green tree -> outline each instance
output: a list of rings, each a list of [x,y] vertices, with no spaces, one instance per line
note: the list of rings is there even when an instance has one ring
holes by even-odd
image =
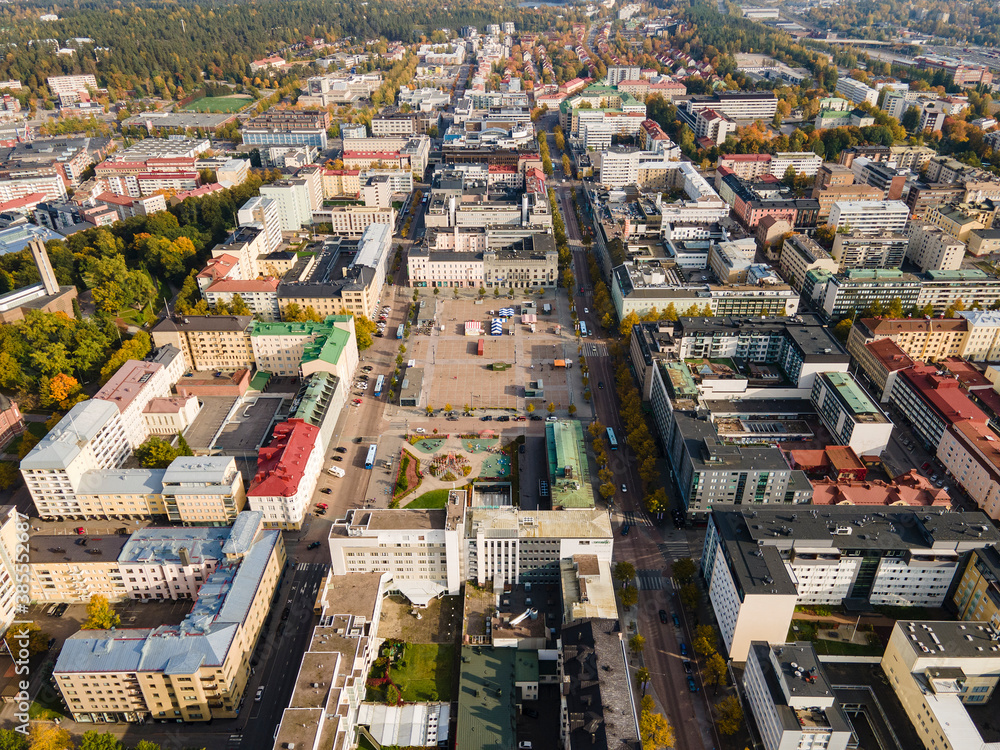
[[[371,347],[373,343],[373,338],[377,328],[374,322],[364,315],[357,314],[354,317],[356,341],[359,352],[367,349]]]
[[[697,566],[690,557],[676,559],[672,565],[672,572],[675,579],[683,585],[691,582],[694,578],[697,572]]]
[[[177,450],[166,441],[156,436],[151,436],[135,450],[135,457],[144,468],[167,468],[178,455]]]
[[[653,514],[657,514],[666,513],[669,509],[669,501],[664,487],[659,487],[653,492],[647,495],[645,501],[645,507],[648,513]]]
[[[723,657],[716,652],[709,655],[705,663],[703,674],[703,679],[706,685],[715,686],[717,695],[719,687],[724,687],[727,683],[727,666]]]
[[[252,314],[249,308],[241,295],[237,293],[233,295],[230,305],[230,314],[243,316]]]
[[[731,736],[739,732],[743,725],[743,711],[736,695],[728,695],[715,704],[716,714],[716,726],[720,734],[724,736]]]
[[[854,322],[849,318],[840,321],[834,326],[833,331],[834,336],[844,345],[847,341]]]
[[[4,461],[0,461],[0,490],[9,490],[18,485],[21,478],[17,465],[11,462]]]
[[[28,750],[29,747],[27,737],[19,732],[11,729],[0,729],[0,750]]]
[[[119,627],[121,620],[120,616],[116,613],[106,597],[95,593],[91,598],[87,606],[87,619],[80,627],[84,629],[104,630]]]
[[[696,612],[700,599],[700,594],[696,585],[689,583],[681,587],[679,595],[682,603],[687,610],[692,612]]]
[[[38,624],[32,621],[13,625],[7,630],[3,637],[11,651],[17,651],[20,647],[24,635],[28,635],[28,642],[27,646],[30,656],[34,656],[44,652],[48,649],[49,633],[45,632]]]
[[[616,562],[613,573],[614,577],[623,584],[629,584],[634,581],[636,574],[635,566],[631,562],[625,561],[621,561],[617,563]]]
[[[633,586],[629,585],[624,587],[620,590],[620,598],[622,606],[626,609],[633,607],[638,601],[638,594],[637,589]]]
[[[177,442],[178,442],[176,451],[178,456],[194,456],[193,452],[182,433],[177,433]]]
[[[82,737],[78,750],[123,750],[123,746],[115,736],[108,732],[99,733],[95,730],[88,730]]]
[[[637,633],[630,637],[628,644],[630,650],[635,654],[639,654],[644,650],[645,642],[645,637]]]

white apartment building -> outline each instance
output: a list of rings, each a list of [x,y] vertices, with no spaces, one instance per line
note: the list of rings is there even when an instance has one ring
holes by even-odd
[[[843,506],[780,508],[757,506],[753,510],[715,504],[709,519],[701,568],[729,658],[745,661],[752,641],[784,642],[796,604],[839,605],[846,598],[862,599],[873,605],[941,607],[968,551],[1000,541],[1000,532],[982,522],[986,519],[980,512],[956,513],[937,508],[893,506],[873,515],[868,509]]]
[[[118,467],[130,453],[129,444],[118,407],[110,402],[95,399],[82,402],[74,406],[63,418],[31,451],[20,463],[21,472],[40,518],[75,518],[82,516],[76,497],[76,492],[84,472]]]
[[[445,510],[376,509],[348,511],[344,520],[335,522],[329,536],[332,575],[339,576],[375,572],[391,574],[397,587],[407,588],[406,581],[421,582],[410,585],[425,587],[428,592],[457,595],[464,579],[461,571],[464,500],[464,493],[457,493],[463,497],[460,502],[450,502]]]
[[[280,309],[278,301],[277,290],[280,283],[278,279],[272,277],[247,280],[219,280],[203,291],[203,295],[210,308],[214,309],[221,303],[230,306],[237,295],[243,300],[250,312],[260,320],[272,321],[280,319]]]
[[[829,219],[829,223],[839,230],[846,228],[853,232],[874,234],[885,232],[904,232],[909,215],[909,207],[901,201],[868,202],[864,201],[837,201],[832,206]]]
[[[680,162],[680,153],[678,148],[674,146],[654,151],[642,151],[634,147],[614,147],[601,153],[600,182],[604,185],[611,187],[620,187],[635,184],[641,187],[661,188],[670,181],[668,173],[676,171]]]
[[[213,528],[175,527],[149,527],[139,529],[130,536],[116,560],[128,597],[133,599],[162,600],[194,599],[205,580],[225,559],[219,532]]]
[[[280,180],[260,187],[261,198],[269,198],[275,202],[281,231],[286,232],[300,231],[303,226],[312,224],[312,212],[320,204],[313,205],[308,183],[303,179]]]
[[[735,122],[725,115],[713,109],[703,109],[697,111],[695,115],[694,130],[696,138],[706,138],[717,145],[723,144],[730,133],[735,132],[737,126]]]
[[[466,577],[483,586],[493,581],[493,585],[527,583],[558,583],[561,578],[560,560],[584,554],[595,555],[599,561],[611,561],[613,537],[608,514],[600,509],[568,509],[560,511],[522,511],[510,507],[496,509],[474,508],[465,516],[464,551]]]
[[[823,159],[813,152],[780,152],[773,155],[770,166],[770,173],[779,178],[783,178],[789,167],[793,167],[797,175],[815,176],[823,163]]]
[[[477,288],[484,285],[485,267],[483,252],[428,251],[421,248],[413,248],[408,255],[408,278],[412,287],[456,287]]]
[[[37,193],[42,193],[46,196],[44,200],[61,201],[67,197],[65,182],[61,176],[57,175],[43,175],[0,180],[0,202],[6,202],[16,200]]]
[[[86,93],[90,88],[95,90],[98,88],[95,76],[90,74],[53,76],[47,78],[46,82],[54,98],[58,98],[62,94]]]
[[[856,104],[866,102],[874,106],[877,102],[878,98],[878,91],[854,79],[842,77],[838,79],[836,87],[837,92]]]
[[[362,170],[358,175],[359,185],[364,185],[372,178],[383,177],[387,178],[389,182],[389,189],[392,194],[405,193],[409,193],[413,192],[414,186],[413,174],[411,170],[395,169],[370,169]]]
[[[908,230],[908,244],[906,257],[919,267],[921,271],[934,270],[959,270],[965,255],[965,244],[936,225],[920,223],[911,223]]]
[[[614,136],[633,136],[640,133],[642,129],[642,124],[646,119],[644,106],[642,112],[627,112],[609,111],[598,109],[594,110],[580,109],[574,111],[574,120],[578,122],[578,132],[585,148],[597,150],[610,148]]]
[[[173,436],[184,432],[194,421],[200,411],[201,405],[199,400],[196,396],[185,397],[153,398],[144,410],[143,417],[150,435]]]
[[[12,505],[0,506],[0,631],[5,631],[15,618],[18,604],[17,576],[18,540],[20,518],[16,507]],[[27,525],[27,518],[23,521]]]
[[[318,223],[331,224],[331,234],[355,237],[361,236],[370,225],[377,224],[395,225],[396,212],[392,207],[344,206],[325,207],[312,211],[312,223]]]
[[[1000,359],[1000,312],[985,310],[965,310],[957,313],[959,317],[964,318],[967,322],[968,332],[959,355],[971,360],[992,362]]]
[[[94,399],[108,402],[114,404],[120,412],[122,426],[132,452],[149,437],[148,425],[143,415],[150,401],[156,398],[165,398],[169,396],[173,384],[169,381],[166,368],[160,363],[130,360],[121,366],[102,388],[95,394]],[[176,350],[176,357],[182,357],[180,350]]]
[[[744,692],[766,750],[846,750],[853,736],[850,722],[838,702],[826,673],[812,645],[806,642],[773,644],[754,640],[749,650],[743,675]]]
[[[888,444],[893,428],[893,424],[875,402],[864,391],[850,373],[838,372],[824,372],[816,375],[810,397],[812,403],[821,417],[824,424],[833,437],[836,445],[848,445],[858,455],[880,455]]]
[[[240,226],[259,226],[264,232],[266,239],[265,254],[276,251],[282,242],[281,230],[281,219],[278,212],[278,202],[272,198],[268,198],[262,195],[251,198],[238,210],[237,219]]]

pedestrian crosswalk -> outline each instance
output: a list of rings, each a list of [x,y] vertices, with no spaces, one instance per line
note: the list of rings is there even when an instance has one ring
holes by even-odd
[[[690,551],[687,540],[682,539],[661,542],[657,545],[665,560],[670,563],[676,559],[690,556]]]
[[[645,569],[637,571],[636,576],[639,590],[661,590],[664,586],[664,579],[662,575],[662,571],[656,570],[650,570]]]
[[[588,357],[593,356],[601,356],[603,357],[608,356],[608,352],[606,344],[601,342],[596,342],[592,343],[588,342],[583,344],[583,354]]]
[[[623,523],[627,523],[631,526],[653,526],[653,522],[649,518],[644,512],[636,511],[625,511],[622,513],[623,519],[622,518]]]
[[[227,746],[229,748],[238,748],[242,742],[243,734],[233,734],[228,737]]]
[[[295,566],[297,570],[301,571],[308,570],[324,570],[329,566],[325,563],[299,563]]]

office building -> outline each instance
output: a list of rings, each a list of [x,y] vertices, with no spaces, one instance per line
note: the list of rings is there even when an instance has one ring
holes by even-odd
[[[806,642],[771,644],[764,641],[753,641],[750,645],[743,674],[743,691],[766,750],[787,750],[813,748],[827,750],[846,750],[855,739],[851,724],[833,691],[833,687],[813,646]]]
[[[331,124],[330,113],[324,110],[280,110],[272,109],[264,114],[252,118],[244,123],[241,128],[244,144],[256,146],[281,145],[311,145],[323,151],[327,148],[327,131]]]
[[[860,606],[942,606],[971,551],[996,544],[1000,533],[984,523],[986,517],[980,512],[955,512],[941,508],[895,506],[873,513],[871,509],[840,506],[785,508],[717,506],[710,515],[701,566],[726,651],[734,661],[746,661],[752,641],[784,643],[796,605],[841,605],[845,599],[857,600]]]
[[[879,456],[887,446],[894,426],[884,412],[873,402],[849,373],[835,372],[825,372],[816,374],[810,399],[837,444],[848,446],[858,454]]]
[[[613,534],[607,512],[595,508],[524,512],[512,507],[495,508],[472,508],[466,514],[464,523],[465,577],[480,586],[531,583],[559,584],[561,578],[560,561],[578,555],[596,555],[598,560],[611,561]]]
[[[422,595],[433,597],[441,594],[458,595],[463,579],[461,565],[463,560],[464,508],[461,500],[451,501],[443,510],[350,510],[344,520],[334,522],[329,539],[333,575],[342,576],[375,572],[391,574],[394,583],[412,602]]]
[[[225,559],[204,578],[191,613],[178,625],[163,625],[153,629],[83,630],[65,640],[52,672],[55,684],[75,721],[89,723],[110,721],[140,723],[156,720],[190,722],[237,717],[250,674],[249,658],[255,649],[286,561],[280,532],[262,530],[260,513],[244,513],[238,518],[221,549]]]
[[[904,203],[897,201],[870,202],[866,201],[836,201],[831,208],[829,223],[837,229],[848,229],[852,231],[864,233],[901,232],[905,229],[909,214],[909,209]]]
[[[258,368],[282,377],[306,377],[317,372],[327,372],[349,383],[357,366],[358,356],[353,317],[345,315],[327,317],[323,322],[267,322],[257,321],[250,327],[249,336],[253,354]]]
[[[272,441],[259,450],[256,473],[247,490],[247,499],[252,510],[259,511],[265,528],[288,529],[300,529],[306,512],[309,507],[323,463],[323,447],[320,443],[320,429],[300,420],[292,419],[275,426]]]
[[[984,736],[991,737],[993,729],[986,724],[988,714],[969,710],[989,702],[1000,678],[1000,635],[990,623],[971,621],[967,623],[899,620],[894,626],[880,665],[891,687],[924,746],[946,750],[963,750],[967,748],[989,748],[991,744]]]
[[[218,370],[230,372],[244,368],[252,368],[255,364],[250,340],[249,329],[253,320],[252,316],[174,316],[163,319],[151,331],[154,346],[159,347],[169,344],[177,348],[182,352],[187,369],[194,370]]]
[[[836,88],[837,92],[856,104],[867,103],[874,106],[878,99],[878,91],[856,80],[850,78],[840,77],[837,81]]]
[[[698,96],[690,98],[683,107],[679,108],[679,113],[692,124],[696,112],[705,109],[711,109],[720,114],[733,120],[759,120],[767,122],[773,119],[777,109],[777,98],[773,92],[757,92],[731,91],[729,92],[720,92],[712,96]]]

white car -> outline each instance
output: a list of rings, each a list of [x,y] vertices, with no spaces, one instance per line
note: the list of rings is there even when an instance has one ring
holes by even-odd
[[[621,489],[623,493],[627,493],[627,486],[626,484],[622,484],[621,487]]]
[[[260,701],[262,698],[265,688],[264,686],[260,686],[257,691],[255,697],[255,702]]]
[[[587,314],[589,314],[589,308],[584,307],[584,313]]]
[[[558,417],[554,415],[551,415],[546,418],[546,422],[547,421],[551,422],[558,421]]]
[[[425,428],[424,428],[419,427],[414,429],[414,432],[419,434],[423,434],[426,432]]]

